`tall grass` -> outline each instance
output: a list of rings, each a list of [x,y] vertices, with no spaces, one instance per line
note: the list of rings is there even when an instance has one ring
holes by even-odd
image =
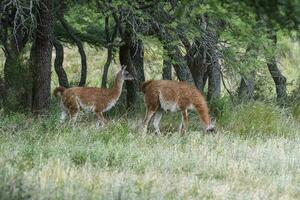
[[[26,114],[15,113],[7,114],[0,112],[0,199],[300,199],[300,132],[298,104],[291,109],[283,109],[271,104],[255,102],[234,106],[224,99],[210,107],[216,119],[217,133],[209,136],[203,132],[196,113],[190,112],[190,124],[188,133],[182,138],[177,131],[181,119],[178,113],[166,113],[162,119],[161,130],[166,136],[155,136],[151,127],[150,134],[144,135],[139,132],[145,108],[141,102],[137,104],[140,109],[138,113],[127,113],[123,104],[124,94],[122,94],[120,101],[106,116],[110,123],[104,129],[96,129],[96,118],[90,114],[81,114],[76,123],[59,123],[59,105],[54,100],[48,115],[39,118]],[[88,86],[99,86],[106,53],[86,47],[88,58]],[[66,55],[64,65],[70,80],[75,86],[80,75],[80,60],[75,49],[65,49]],[[159,78],[162,65],[161,55],[154,55],[155,51],[161,53],[162,49],[154,49],[153,53],[150,49],[145,56],[146,61],[147,79]],[[115,62],[110,69],[110,81],[118,68]],[[58,85],[55,73],[53,73],[52,88]]]
[[[300,178],[299,174],[300,164],[299,152],[300,148],[299,125],[291,118],[287,112],[270,105],[266,105],[262,103],[254,103],[230,109],[225,114],[220,116],[218,122],[218,132],[213,135],[206,135],[200,128],[196,116],[191,113],[190,130],[186,136],[181,137],[176,131],[181,117],[176,114],[166,114],[162,120],[162,132],[170,134],[166,136],[158,136],[153,134],[143,135],[139,133],[140,119],[125,117],[116,113],[109,114],[111,124],[102,129],[97,129],[95,125],[95,118],[91,115],[82,115],[76,124],[68,123],[62,124],[58,122],[59,113],[55,104],[47,116],[41,118],[37,118],[22,114],[14,114],[6,115],[1,112],[0,131],[0,199],[178,199],[256,199],[260,198],[273,199],[300,198]]]

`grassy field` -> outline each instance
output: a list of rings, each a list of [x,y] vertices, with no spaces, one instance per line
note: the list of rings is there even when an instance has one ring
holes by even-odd
[[[53,105],[47,116],[40,118],[36,118],[19,114],[0,114],[0,199],[262,199],[300,199],[300,130],[299,124],[294,118],[290,117],[289,111],[261,103],[252,103],[234,108],[230,108],[218,119],[218,132],[213,135],[207,135],[201,130],[194,112],[190,114],[190,130],[186,136],[181,137],[176,131],[179,123],[179,114],[166,114],[162,120],[162,130],[168,136],[158,136],[153,134],[141,135],[139,129],[141,122],[141,117],[123,116],[117,114],[117,107],[107,116],[110,120],[110,124],[101,130],[96,128],[94,115],[82,114],[76,124],[67,123],[63,124],[59,123],[59,114],[57,105]]]
[[[141,135],[140,129],[144,112],[143,103],[139,103],[141,111],[135,114],[127,113],[121,103],[124,98],[124,93],[117,105],[106,115],[110,123],[104,129],[97,129],[95,116],[82,113],[76,123],[59,123],[60,108],[54,99],[50,110],[46,116],[38,118],[18,113],[6,114],[0,110],[0,199],[300,199],[300,105],[289,108],[280,108],[269,103],[257,102],[232,106],[225,97],[213,108],[216,115],[218,131],[212,135],[205,134],[199,124],[195,113],[190,113],[190,126],[188,134],[182,137],[177,132],[180,121],[179,113],[163,115],[161,129],[165,136],[154,135],[152,126],[148,135]],[[99,86],[106,55],[104,51],[98,51],[86,46],[88,58],[88,86]],[[147,79],[160,77],[162,65],[161,50],[146,46],[145,65]],[[64,67],[68,74],[70,82],[74,84],[78,83],[80,74],[80,60],[76,49],[65,48],[65,56]],[[289,69],[283,72],[290,75],[288,81],[296,80],[298,76],[297,68],[291,68],[289,58],[281,61]],[[117,61],[111,68],[109,75],[111,81],[118,67]],[[58,83],[55,73],[53,73],[52,88],[56,87]],[[0,55],[0,65],[4,62],[3,56]]]

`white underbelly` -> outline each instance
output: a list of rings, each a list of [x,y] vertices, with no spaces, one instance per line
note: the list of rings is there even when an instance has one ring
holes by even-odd
[[[95,104],[91,104],[89,105],[85,104],[78,98],[77,97],[77,102],[80,107],[84,110],[90,112],[94,112],[96,107]]]
[[[179,110],[180,110],[178,105],[176,101],[167,101],[163,98],[161,94],[160,93],[159,98],[161,107],[164,111],[168,111],[175,112]]]
[[[112,100],[112,101],[108,103],[107,107],[102,111],[105,112],[109,110],[116,104],[116,100]]]
[[[164,111],[167,111],[176,112],[181,110],[178,104],[176,99],[173,101],[166,101],[161,94],[159,94],[159,98],[161,107]],[[185,108],[182,109],[193,110],[195,109],[193,105],[191,104],[189,105]]]

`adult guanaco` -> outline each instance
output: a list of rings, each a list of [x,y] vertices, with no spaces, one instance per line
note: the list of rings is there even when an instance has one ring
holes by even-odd
[[[112,88],[106,89],[107,88],[85,87],[79,87],[65,88],[61,86],[56,88],[53,93],[55,97],[59,98],[61,102],[62,109],[61,118],[60,116],[61,121],[64,121],[68,115],[72,119],[75,121],[81,108],[88,111],[94,112],[96,115],[98,120],[97,122],[97,126],[101,125],[102,126],[108,121],[103,117],[103,113],[111,109],[115,105],[119,98],[121,94],[123,84],[125,80],[133,80],[133,76],[126,70],[126,66],[121,66],[121,70],[117,74]]]
[[[154,125],[156,133],[160,134],[159,124],[162,116],[163,111],[170,111],[172,112],[181,111],[182,117],[182,121],[179,128],[179,133],[184,134],[188,127],[188,109],[195,109],[198,113],[200,121],[202,121],[205,126],[207,132],[214,131],[214,126],[212,125],[207,104],[202,94],[198,91],[196,87],[188,84],[189,83],[170,80],[151,80],[144,82],[141,86],[141,90],[144,94],[144,98],[147,110],[146,111],[143,128],[143,132],[147,132],[148,123],[154,114],[153,126]]]

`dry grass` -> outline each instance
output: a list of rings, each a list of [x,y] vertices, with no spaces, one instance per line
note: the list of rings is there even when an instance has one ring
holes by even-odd
[[[177,129],[180,118],[178,115],[166,115],[163,119],[162,127],[173,127],[173,129],[162,129],[165,133],[171,131],[170,136],[141,135],[138,130],[139,126],[134,118],[125,119],[119,115],[110,116],[111,122],[109,126],[101,130],[95,128],[95,118],[91,115],[83,115],[76,124],[60,124],[58,120],[59,114],[56,109],[52,109],[48,117],[39,119],[17,114],[6,116],[1,113],[0,134],[0,199],[153,199],[288,199],[298,199],[300,195],[300,154],[300,141],[299,126],[291,119],[284,117],[284,113],[274,111],[282,121],[276,125],[279,119],[271,117],[268,121],[275,127],[267,129],[269,134],[260,131],[262,122],[255,120],[244,121],[233,118],[238,114],[252,113],[246,105],[231,112],[232,121],[219,124],[219,131],[214,135],[205,135],[199,127],[196,118],[192,115],[190,132],[186,136],[180,137],[178,133],[172,131]],[[268,109],[261,111],[261,105],[252,105],[256,111],[256,116],[270,112]],[[277,130],[283,130],[284,126],[288,132],[279,134]],[[250,122],[252,129],[244,130]]]

